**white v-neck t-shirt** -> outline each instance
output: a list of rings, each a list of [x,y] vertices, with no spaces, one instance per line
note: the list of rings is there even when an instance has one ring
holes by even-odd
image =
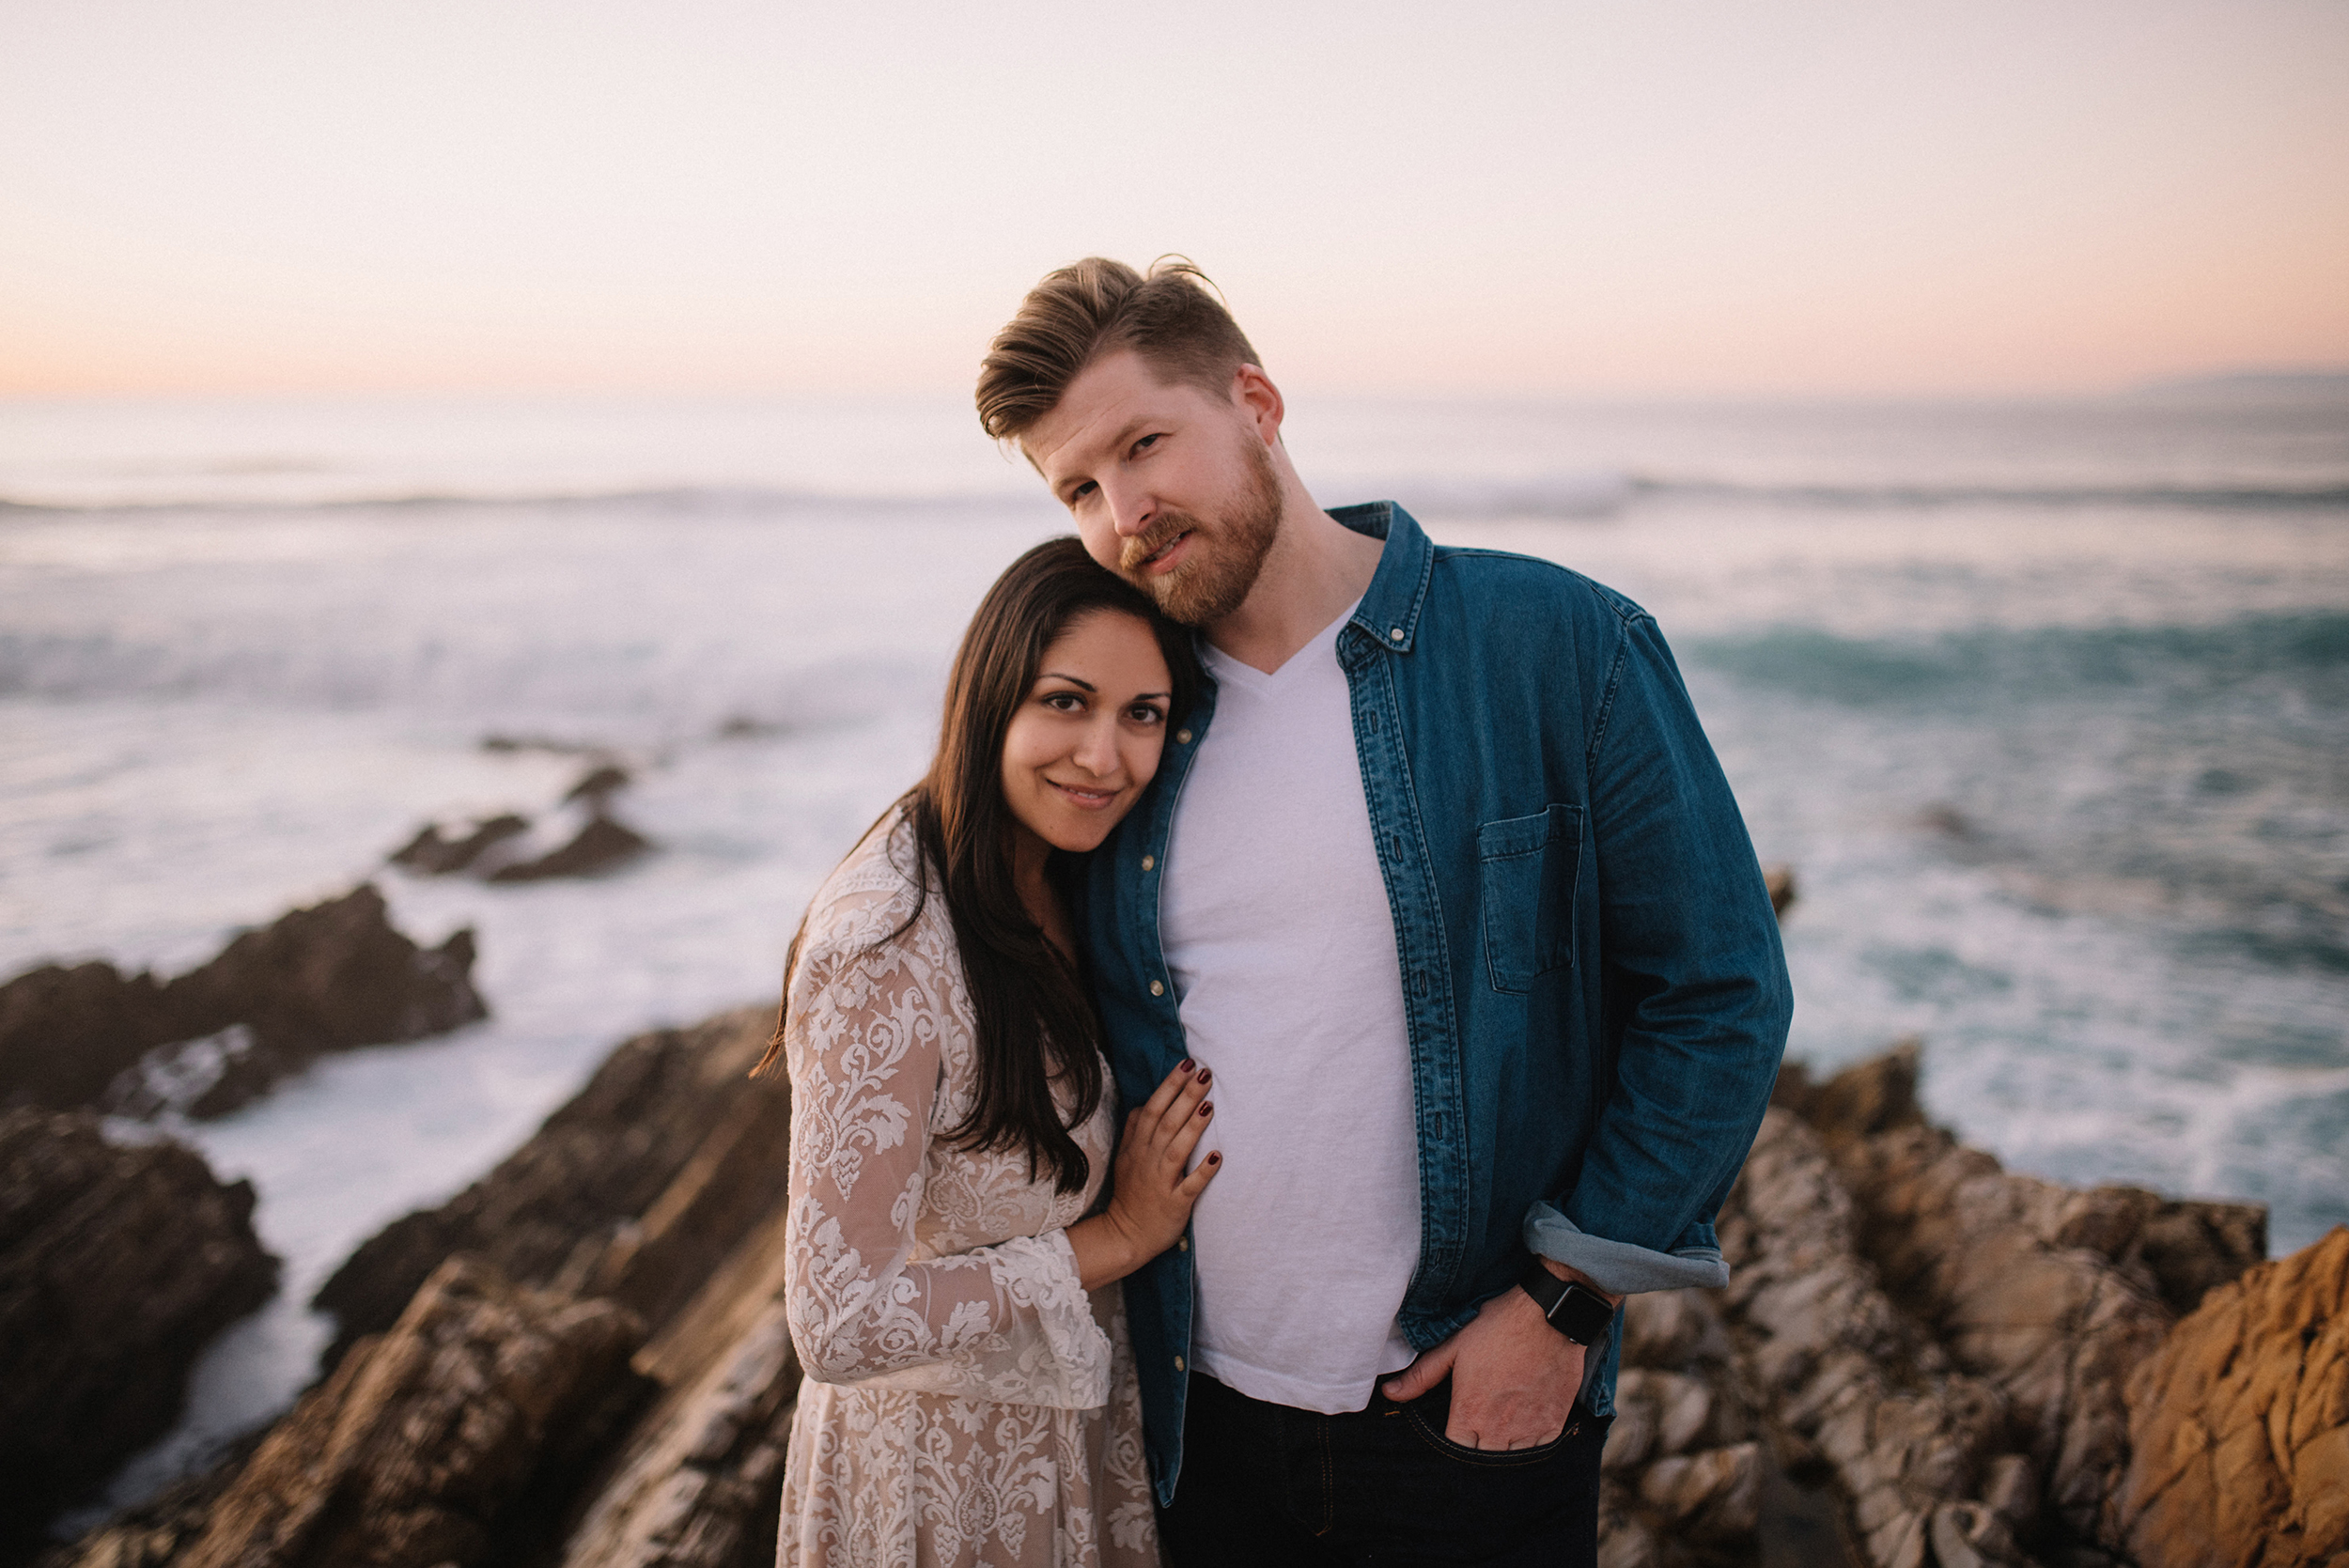
[[[1395,1321],[1420,1252],[1419,1180],[1407,1024],[1392,918],[1373,842],[1346,679],[1334,652],[1343,616],[1270,675],[1203,647],[1219,690],[1215,714],[1177,800],[1160,893],[1161,939],[1191,1056],[1211,1070],[1215,1119],[1195,1157],[1221,1148],[1225,1164],[1193,1210],[1197,1289],[1192,1366],[1248,1396],[1326,1414],[1363,1409],[1378,1379],[1414,1358]]]

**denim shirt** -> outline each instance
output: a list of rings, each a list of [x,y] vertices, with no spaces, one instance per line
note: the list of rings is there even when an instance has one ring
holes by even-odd
[[[1398,1320],[1414,1348],[1436,1345],[1513,1283],[1531,1249],[1576,1265],[1610,1292],[1726,1282],[1712,1223],[1760,1126],[1788,1031],[1792,998],[1773,912],[1738,810],[1655,621],[1629,600],[1562,567],[1509,553],[1436,546],[1399,505],[1378,503],[1331,510],[1338,522],[1385,543],[1374,580],[1336,644],[1349,688],[1356,746],[1403,975],[1421,1188],[1422,1249]],[[1138,1105],[1189,1051],[1160,939],[1159,894],[1176,800],[1214,716],[1212,685],[1171,741],[1152,788],[1081,873],[1081,913],[1120,1096]],[[1153,1479],[1162,1503],[1175,1491],[1196,1296],[1189,1235],[1125,1281]],[[1581,1398],[1595,1415],[1611,1414],[1617,1333],[1590,1351]]]

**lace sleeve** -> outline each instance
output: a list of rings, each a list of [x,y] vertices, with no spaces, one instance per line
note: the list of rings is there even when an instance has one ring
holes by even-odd
[[[1070,1408],[1094,1408],[1108,1400],[1110,1346],[1091,1310],[1064,1229],[940,1257],[917,1261],[915,1221],[924,1201],[928,1129],[941,1084],[942,1034],[960,998],[953,953],[926,953],[912,934],[868,952],[857,945],[872,924],[850,921],[847,939],[811,943],[790,985],[786,1048],[792,1085],[787,1317],[794,1344],[808,1376]],[[1024,1157],[1002,1157],[1004,1181],[1025,1182]]]

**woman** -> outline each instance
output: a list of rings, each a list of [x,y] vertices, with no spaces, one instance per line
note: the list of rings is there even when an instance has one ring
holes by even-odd
[[[1185,1167],[1209,1119],[1208,1073],[1186,1061],[1126,1121],[1108,1204],[1096,1211],[1111,1157],[1113,1094],[1052,852],[1094,849],[1141,797],[1200,679],[1187,633],[1158,617],[1146,598],[1094,564],[1075,539],[1057,539],[1022,555],[988,591],[966,633],[950,677],[939,748],[926,776],[879,821],[817,892],[789,959],[784,1021],[762,1069],[781,1053],[793,1084],[787,1319],[805,1376],[786,1462],[779,1562],[796,1564],[1156,1564],[1158,1542],[1143,1457],[1139,1392],[1116,1281],[1176,1240],[1221,1157]]]

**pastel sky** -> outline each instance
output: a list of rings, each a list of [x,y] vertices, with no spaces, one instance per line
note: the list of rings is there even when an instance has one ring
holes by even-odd
[[[1237,3],[751,4],[744,0],[0,0],[0,394],[418,390],[941,391],[966,387],[987,339],[1038,274],[1075,256],[1188,253],[1218,279],[1278,380],[1326,390],[1609,395],[2068,392],[2231,367],[2349,365],[2349,7],[2337,0],[1928,0],[1893,4],[1657,0],[1430,5]]]

